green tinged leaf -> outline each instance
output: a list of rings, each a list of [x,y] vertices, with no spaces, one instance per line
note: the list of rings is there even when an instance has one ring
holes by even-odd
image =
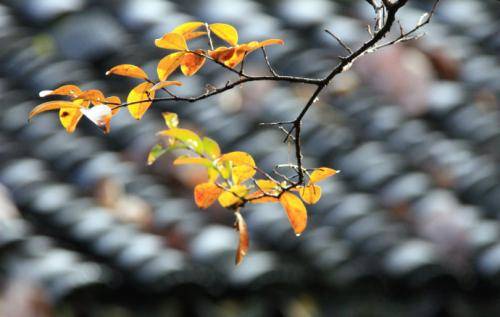
[[[208,137],[204,137],[203,139],[203,143],[205,154],[211,159],[215,159],[219,157],[220,157],[221,153],[220,147],[216,141]]]
[[[170,128],[172,129],[161,131],[160,134],[165,135],[173,138],[183,143],[191,149],[195,151],[196,153],[201,154],[203,153],[203,144],[199,136],[191,130],[178,128]]]
[[[151,149],[148,155],[147,164],[150,165],[154,163],[159,157],[168,152],[169,149],[164,147],[162,144],[158,143]]]

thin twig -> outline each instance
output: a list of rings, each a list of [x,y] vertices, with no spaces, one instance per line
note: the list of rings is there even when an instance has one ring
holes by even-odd
[[[327,29],[323,30],[330,35],[350,54],[353,54],[353,52],[351,48],[346,44],[337,36],[334,33]]]

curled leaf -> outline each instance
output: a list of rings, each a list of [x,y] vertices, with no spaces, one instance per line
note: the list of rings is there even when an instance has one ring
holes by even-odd
[[[215,184],[210,182],[205,182],[207,183],[202,183],[195,186],[194,191],[194,198],[196,205],[200,208],[205,209],[211,206],[217,199],[223,191],[222,189]]]
[[[122,64],[116,66],[112,68],[106,72],[106,75],[113,75],[111,74],[117,75],[136,78],[143,79],[148,79],[148,77],[144,70],[143,71],[140,67],[130,64]]]
[[[236,46],[238,42],[238,33],[236,29],[232,26],[228,24],[220,23],[215,23],[209,25],[210,30],[216,35],[220,38],[228,43],[232,46]]]
[[[152,99],[154,99],[155,91],[148,91],[154,84],[147,82],[145,82],[138,85],[131,90],[127,98],[127,103],[129,103],[128,107],[127,107],[129,111],[133,118],[140,120],[152,103]]]
[[[168,152],[168,148],[165,148],[162,144],[158,143],[151,149],[148,155],[147,162],[148,165],[152,165],[159,157]]]
[[[46,90],[40,91],[39,96],[42,97],[46,97],[52,95],[60,95],[69,96],[73,98],[74,98],[82,92],[80,88],[78,86],[74,85],[63,85],[54,90]]]
[[[160,135],[164,135],[169,136],[183,143],[191,149],[197,153],[201,155],[203,152],[203,144],[199,136],[191,130],[178,128],[170,128],[172,129],[165,130],[160,132]]]
[[[105,102],[105,97],[103,93],[99,90],[95,89],[90,89],[92,90],[87,90],[78,95],[75,99],[79,99],[86,100],[91,102],[95,105],[101,104],[104,100]]]
[[[164,81],[169,77],[171,73],[175,71],[180,65],[185,52],[177,52],[168,55],[161,59],[157,67],[157,71],[158,77],[160,81]]]
[[[163,36],[162,38],[158,39],[155,40],[155,44],[156,46],[161,48],[173,50],[184,51],[188,49],[187,44],[185,39],[181,34],[171,32],[173,33],[168,33]]]
[[[307,225],[307,212],[305,206],[299,198],[293,194],[288,192],[285,192],[280,196],[279,200],[285,211],[287,215],[291,225],[296,235],[300,235],[305,229]]]
[[[170,128],[175,128],[179,125],[179,121],[178,116],[176,113],[168,112],[163,112],[162,115],[164,119],[166,125]]]
[[[31,111],[29,115],[29,119],[30,119],[36,115],[43,112],[53,110],[57,110],[63,108],[68,108],[79,109],[81,105],[78,105],[72,102],[68,101],[50,101],[41,104],[37,106]]]
[[[318,186],[314,184],[310,184],[299,189],[299,193],[304,202],[308,204],[314,204],[318,202],[321,197],[321,187]]]
[[[248,228],[246,223],[244,219],[240,213],[239,212],[235,212],[236,220],[236,229],[239,233],[239,238],[238,249],[237,249],[235,261],[236,265],[240,264],[247,253],[249,248],[249,241]]]

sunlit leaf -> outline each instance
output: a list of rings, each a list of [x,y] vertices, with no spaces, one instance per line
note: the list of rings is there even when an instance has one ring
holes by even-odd
[[[310,176],[309,183],[315,183],[321,181],[338,173],[338,171],[327,167],[321,167],[316,169],[312,172]]]
[[[214,50],[208,51],[208,55],[213,59],[218,61],[222,63],[224,63],[230,59],[233,55],[235,51],[235,48],[231,47],[218,47],[218,48]]]
[[[106,72],[106,75],[113,75],[111,74],[117,75],[136,78],[143,79],[147,79],[148,77],[144,70],[137,66],[130,64],[123,64],[115,66]]]
[[[228,43],[232,46],[236,46],[238,42],[238,33],[236,29],[232,26],[228,24],[220,23],[215,23],[209,25],[210,30],[216,35],[220,38]]]
[[[176,113],[168,112],[163,112],[162,115],[164,119],[166,125],[170,128],[175,128],[179,125],[179,121],[178,116]]]
[[[305,229],[307,225],[307,212],[305,207],[302,201],[298,197],[293,194],[289,192],[284,192],[280,197],[279,201],[285,210],[291,225],[296,235],[300,235]]]
[[[256,184],[259,190],[260,190],[267,194],[275,195],[279,193],[280,189],[279,185],[274,182],[275,181],[259,179],[257,181],[256,179]]]
[[[199,157],[179,156],[181,157],[176,158],[173,163],[175,165],[185,165],[189,164],[202,165],[209,167],[211,166],[211,161],[205,158]]]
[[[161,59],[159,63],[158,62],[157,71],[158,77],[160,81],[165,81],[170,75],[173,72],[179,67],[185,52],[177,52],[168,55]]]
[[[194,53],[186,53],[183,57],[181,61],[181,70],[183,74],[187,76],[191,76],[193,75],[204,65],[205,61],[205,57]]]
[[[155,91],[161,89],[165,87],[174,85],[177,86],[182,86],[182,83],[178,81],[161,81],[157,83],[150,88],[149,91]]]
[[[106,98],[105,99],[103,103],[108,105],[111,107],[113,116],[117,114],[121,108],[117,106],[121,105],[121,101],[119,97],[115,96],[111,96]]]
[[[80,88],[78,86],[74,85],[64,85],[54,90],[44,90],[39,93],[39,97],[44,97],[52,95],[60,95],[69,96],[73,98],[74,98],[82,92]]]
[[[203,31],[194,31],[196,32],[192,32],[186,33],[183,35],[186,40],[186,41],[197,38],[199,37],[207,34],[207,32]]]
[[[168,148],[164,147],[161,143],[158,143],[151,149],[148,155],[147,162],[148,165],[150,165],[154,163],[159,157],[168,152]]]
[[[249,241],[248,228],[246,223],[244,219],[240,213],[236,212],[235,214],[236,218],[236,229],[239,233],[239,238],[238,249],[237,249],[235,261],[236,265],[240,264],[247,253],[249,248]]]
[[[263,203],[270,203],[279,202],[279,199],[275,197],[265,196],[264,197],[263,193],[256,193],[252,195],[248,195],[245,197],[250,203],[254,204]]]
[[[271,45],[283,45],[284,43],[284,41],[280,39],[269,39],[259,42],[259,47],[263,47]]]
[[[222,155],[219,160],[221,162],[232,162],[232,174],[234,182],[238,184],[254,176],[256,172],[255,169],[255,162],[252,157],[252,156],[245,152],[235,151]]]
[[[91,102],[95,105],[101,104],[105,99],[105,97],[103,93],[99,90],[95,89],[90,89],[92,90],[87,90],[78,95],[75,99],[78,99],[87,100]]]
[[[38,114],[43,112],[53,110],[57,110],[63,108],[69,108],[78,109],[81,107],[80,106],[69,101],[50,101],[41,104],[37,106],[31,111],[29,115],[29,119]]]
[[[155,44],[156,46],[161,48],[173,50],[184,51],[188,49],[187,44],[185,39],[181,34],[177,33],[166,33],[162,38],[158,39],[155,40]]]
[[[138,85],[131,90],[127,98],[127,103],[129,103],[128,107],[127,107],[129,111],[133,118],[140,120],[152,103],[152,99],[154,98],[155,92],[153,91],[149,91],[153,84],[148,82],[145,82]]]
[[[304,202],[308,204],[314,204],[318,202],[321,197],[321,187],[318,186],[314,184],[309,184],[311,185],[304,186],[299,189],[299,193]]]
[[[247,195],[248,190],[245,186],[241,185],[236,185],[231,187],[228,191],[224,191],[219,197],[218,200],[221,206],[225,208],[234,208],[241,205],[244,201],[239,197],[245,197],[246,193]]]
[[[169,136],[175,139],[180,141],[200,155],[203,153],[203,144],[201,140],[197,134],[192,131],[187,129],[176,128],[172,128],[167,130],[161,131],[159,134]]]
[[[202,141],[203,142],[204,150],[205,155],[212,159],[216,159],[216,158],[220,157],[221,153],[220,147],[216,141],[208,137],[204,137]]]
[[[195,186],[194,191],[194,198],[195,202],[198,207],[203,209],[207,208],[213,204],[218,198],[223,191],[223,189],[219,188],[216,184],[209,182],[205,182],[207,183],[202,183]]]
[[[83,114],[86,117],[90,120],[106,133],[108,133],[110,129],[110,121],[112,116],[112,112],[111,108],[107,105],[103,104],[99,104],[89,109],[81,107],[80,110]]]
[[[178,26],[173,29],[172,33],[176,33],[180,34],[184,36],[187,33],[193,32],[199,28],[204,25],[204,22],[196,21],[189,21],[191,22],[186,22]]]
[[[61,124],[65,127],[66,131],[70,133],[74,132],[78,123],[83,115],[79,108],[70,108],[64,107],[59,110],[59,116]],[[90,101],[85,101],[81,100],[75,100],[73,103],[78,106],[88,108]]]

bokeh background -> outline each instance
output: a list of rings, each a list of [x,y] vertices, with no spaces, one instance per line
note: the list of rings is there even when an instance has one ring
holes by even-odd
[[[192,188],[203,176],[197,169],[173,167],[169,156],[150,167],[144,165],[149,148],[156,143],[155,132],[163,128],[161,111],[177,111],[183,125],[220,141],[224,151],[243,150],[250,152],[265,170],[294,158],[280,131],[257,126],[259,122],[294,119],[310,93],[310,87],[268,82],[254,83],[194,104],[155,104],[139,123],[123,111],[113,120],[111,133],[107,136],[83,119],[74,135],[65,133],[55,113],[40,115],[28,124],[28,112],[41,101],[36,93],[70,82],[124,97],[134,80],[105,77],[105,70],[122,63],[138,64],[155,74],[156,61],[168,52],[155,47],[152,41],[182,22],[193,20],[231,23],[239,28],[241,41],[283,38],[287,45],[268,49],[271,60],[280,73],[318,77],[326,73],[344,51],[323,29],[328,28],[354,48],[369,38],[365,26],[373,21],[372,9],[365,1],[289,0],[280,1],[250,0],[1,0],[0,9],[0,313],[1,317],[60,316],[265,316],[500,316],[500,107],[500,4],[496,0],[443,0],[423,39],[390,47],[360,59],[351,70],[339,76],[314,105],[304,123],[304,148],[307,166],[331,166],[343,172],[324,183],[324,196],[318,205],[311,207],[309,229],[299,238],[295,237],[282,210],[273,204],[250,207],[244,211],[251,233],[251,252],[239,267],[233,265],[237,240],[232,213],[216,208],[200,212],[192,202]],[[191,78],[177,77],[185,84],[177,92],[188,96],[203,92],[206,84],[222,84],[234,77],[208,63],[199,74]],[[412,1],[399,13],[403,27],[410,28],[431,5],[431,1]],[[263,75],[267,70],[259,52],[248,57],[247,71]]]

